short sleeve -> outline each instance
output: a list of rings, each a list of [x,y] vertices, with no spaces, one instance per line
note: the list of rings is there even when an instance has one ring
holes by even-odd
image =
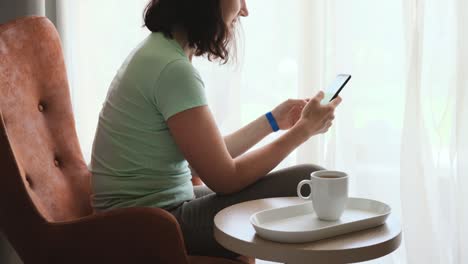
[[[172,116],[180,112],[199,106],[207,105],[207,101],[204,89],[204,84],[199,74],[189,61],[182,60],[170,62],[161,73],[156,83],[155,88],[154,98],[158,109],[161,113],[166,121]]]

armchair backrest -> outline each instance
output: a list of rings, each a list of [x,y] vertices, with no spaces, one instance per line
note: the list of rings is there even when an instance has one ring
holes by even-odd
[[[90,196],[90,174],[84,161],[76,133],[66,72],[59,35],[51,22],[46,17],[25,17],[0,26],[0,223],[8,234],[8,229],[23,233],[24,228],[30,228],[42,222],[56,222],[70,220],[91,214]]]

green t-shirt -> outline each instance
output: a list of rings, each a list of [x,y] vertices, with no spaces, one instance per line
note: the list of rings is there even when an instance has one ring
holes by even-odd
[[[100,114],[93,146],[91,165],[93,193],[92,197],[93,205],[96,210],[105,210],[115,208],[141,206],[168,208],[193,198],[194,194],[188,164],[172,137],[166,122],[172,116],[185,110],[207,104],[203,82],[180,46],[175,40],[167,38],[162,33],[152,33],[133,51],[121,67],[112,83]]]

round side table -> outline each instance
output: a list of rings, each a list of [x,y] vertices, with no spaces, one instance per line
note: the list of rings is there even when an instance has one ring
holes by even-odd
[[[250,222],[250,216],[258,211],[304,203],[304,200],[297,197],[282,197],[249,201],[225,208],[216,215],[214,220],[215,224],[214,233],[215,239],[224,247],[239,254],[265,260],[279,262],[296,264],[309,263],[349,263],[366,261],[384,256],[392,252],[398,248],[401,242],[401,226],[395,217],[391,213],[384,225],[369,229],[308,243],[295,244],[281,243],[265,240],[256,235],[255,231]]]

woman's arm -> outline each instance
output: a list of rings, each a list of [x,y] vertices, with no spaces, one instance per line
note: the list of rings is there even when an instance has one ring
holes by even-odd
[[[230,154],[232,158],[236,158],[244,153],[272,132],[272,129],[265,116],[262,116],[240,129],[235,132],[224,137],[224,141]]]
[[[224,137],[224,142],[231,157],[235,158],[241,155],[264,138],[265,137],[272,132],[272,130],[265,116],[262,116],[240,129]],[[193,185],[202,185],[203,183],[198,174],[195,170],[191,164],[188,165],[191,171]]]
[[[237,131],[224,137],[224,140],[228,150],[232,158],[236,158],[244,153],[268,135],[273,131],[265,115],[263,115]],[[309,99],[302,100],[300,99],[289,99],[279,105],[273,109],[272,113],[277,122],[280,129],[285,130],[289,129],[294,126],[299,119],[303,108],[307,103]]]
[[[205,106],[193,108],[179,113],[169,118],[168,126],[175,141],[185,157],[208,187],[218,193],[227,194],[239,191],[258,180],[269,172],[297,147],[314,135],[330,128],[334,112],[341,99],[338,99],[326,106],[320,105],[320,101],[323,97],[323,91],[304,107],[301,118],[292,128],[272,143],[234,159],[231,156],[217,127],[209,108]]]

